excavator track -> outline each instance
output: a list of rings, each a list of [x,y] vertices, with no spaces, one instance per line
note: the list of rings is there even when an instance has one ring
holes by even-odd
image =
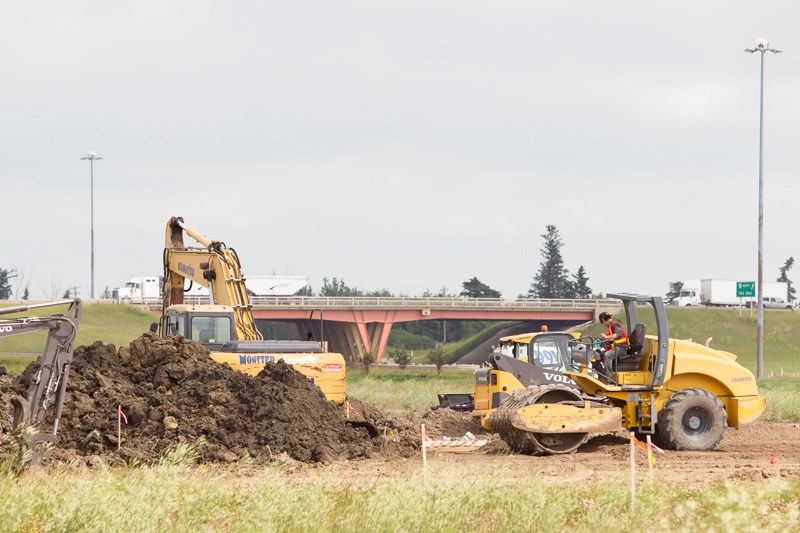
[[[612,409],[606,404],[597,401],[596,397],[587,396],[576,390],[566,386],[557,384],[534,385],[522,390],[517,390],[498,408],[489,416],[489,426],[515,451],[523,453],[543,455],[572,453],[587,440],[589,431],[561,432],[556,428],[541,432],[525,429],[528,424],[521,412],[528,407],[541,404],[554,404],[560,407],[567,406],[577,409],[588,407],[608,415]],[[550,405],[543,405],[545,411]]]

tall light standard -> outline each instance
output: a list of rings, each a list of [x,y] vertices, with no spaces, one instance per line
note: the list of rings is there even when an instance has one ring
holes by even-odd
[[[90,207],[91,229],[91,283],[90,296],[92,300],[95,297],[94,288],[95,269],[94,268],[94,237],[93,204],[93,164],[95,160],[102,160],[102,157],[97,156],[94,151],[90,151],[86,157],[80,157],[81,160],[90,160],[90,192],[91,202]]]
[[[762,38],[757,40],[755,49],[745,49],[746,53],[761,53],[760,101],[759,146],[759,182],[758,227],[758,269],[757,292],[758,317],[757,336],[757,378],[764,378],[763,353],[763,238],[763,126],[764,104],[764,56],[766,52],[781,53],[781,50],[771,49],[767,40]]]

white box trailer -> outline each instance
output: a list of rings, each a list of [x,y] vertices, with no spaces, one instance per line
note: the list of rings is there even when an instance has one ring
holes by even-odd
[[[700,296],[701,304],[708,306],[738,306],[744,304],[744,300],[737,296],[737,281],[731,280],[708,279],[701,280]]]
[[[245,283],[249,296],[292,296],[309,284],[309,278],[301,276],[246,276]],[[124,287],[114,288],[112,296],[115,300],[121,303],[146,303],[161,299],[161,293],[163,278],[159,276],[149,276],[147,277],[135,277],[126,282]],[[189,291],[184,292],[186,296],[205,297],[209,296],[208,288],[193,283]]]
[[[302,276],[262,276],[245,276],[245,284],[250,295],[257,296],[292,296],[304,288],[309,285],[309,278]]]
[[[750,305],[756,298],[746,297],[741,298],[737,296],[737,285],[740,281],[717,279],[705,279],[701,280],[688,280],[673,304],[679,306],[730,306]],[[788,302],[788,284],[784,282],[764,282],[764,300],[777,298]]]

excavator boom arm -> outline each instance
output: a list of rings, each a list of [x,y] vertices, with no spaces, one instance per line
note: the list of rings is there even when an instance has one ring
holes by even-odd
[[[238,340],[263,340],[255,324],[238,256],[233,249],[226,247],[224,243],[207,238],[197,230],[184,224],[182,217],[173,217],[167,223],[164,262],[163,312],[170,306],[183,303],[183,293],[186,278],[210,290],[212,304],[228,306],[234,311],[236,335]],[[183,236],[184,232],[204,248],[190,248],[185,246]]]

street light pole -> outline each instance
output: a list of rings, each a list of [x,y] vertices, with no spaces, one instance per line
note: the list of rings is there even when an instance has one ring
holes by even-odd
[[[770,48],[767,39],[758,39],[754,49],[745,49],[745,53],[761,53],[760,64],[760,110],[759,133],[759,188],[758,211],[758,269],[757,292],[758,317],[757,336],[757,379],[764,378],[763,347],[763,312],[764,308],[763,295],[763,126],[764,104],[764,56],[766,52],[779,53],[783,51]]]
[[[93,199],[93,162],[96,160],[102,160],[102,157],[97,156],[94,151],[90,151],[86,157],[80,157],[81,160],[90,160],[90,209],[91,231],[91,273],[90,298],[94,300],[95,294],[94,289],[95,285],[94,281],[95,277],[94,258],[94,232]]]

